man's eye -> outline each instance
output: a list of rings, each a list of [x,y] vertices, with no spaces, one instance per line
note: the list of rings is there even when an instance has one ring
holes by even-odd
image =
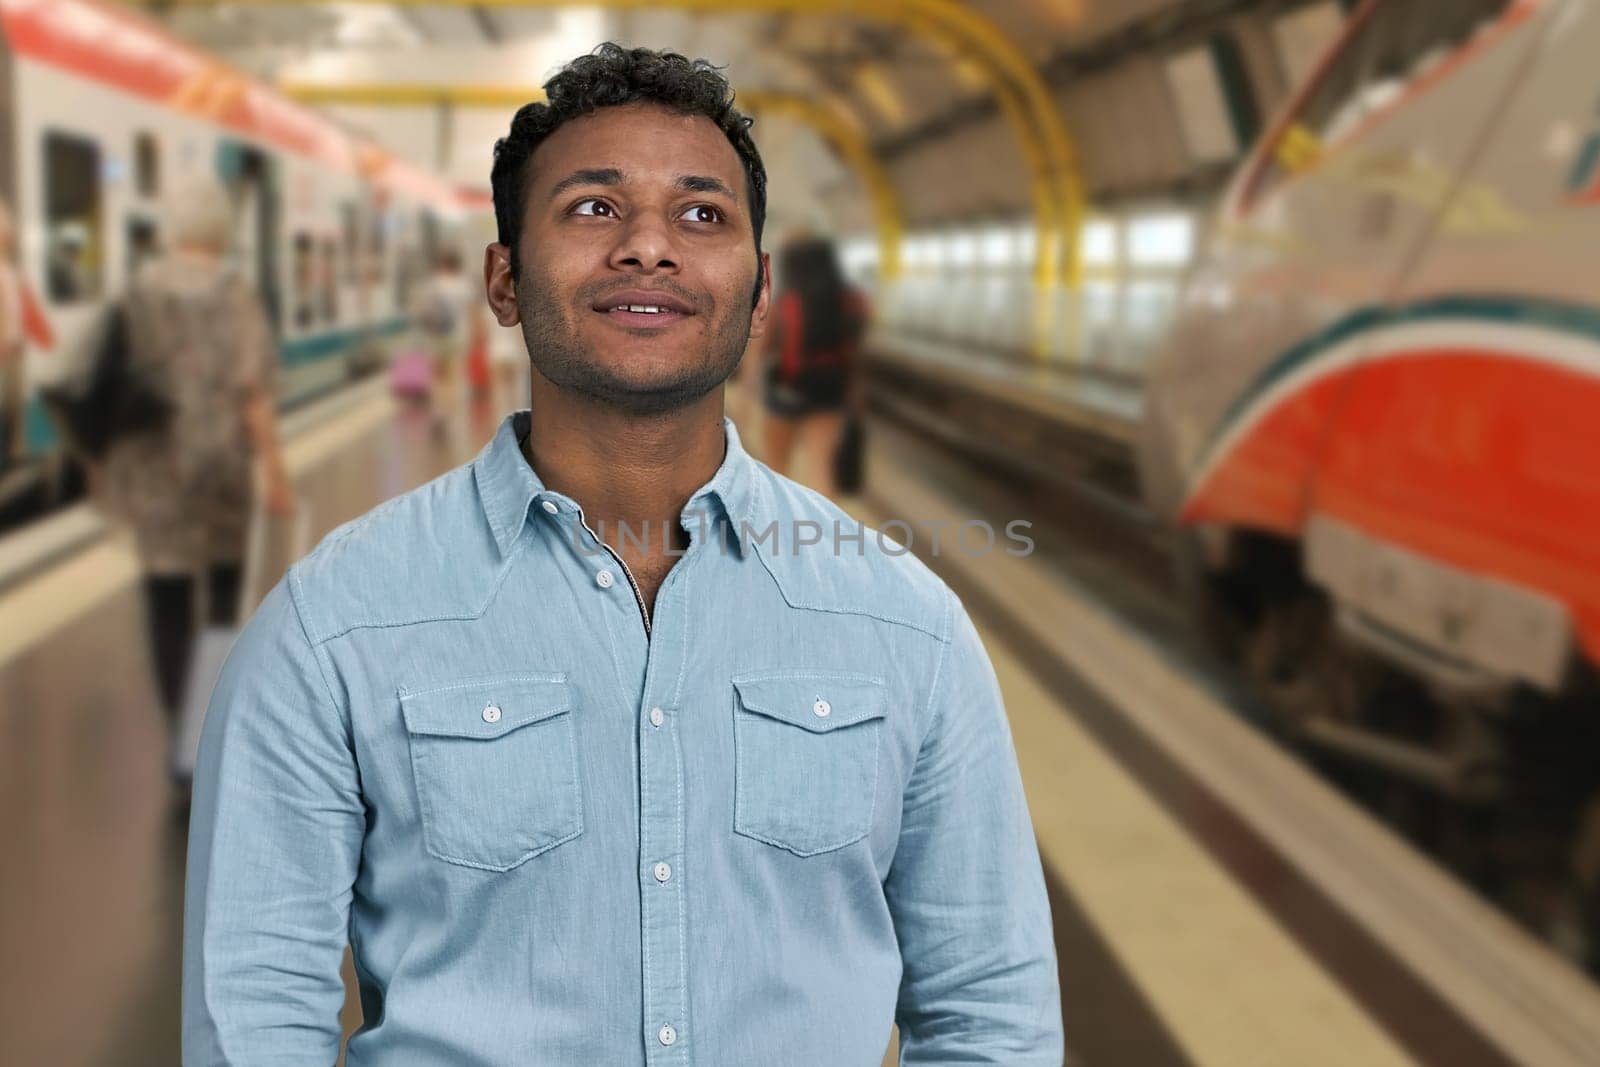
[[[693,222],[706,223],[714,223],[722,221],[724,217],[722,211],[716,207],[708,204],[699,204],[688,208],[683,216]]]
[[[571,210],[570,214],[607,217],[614,216],[615,212],[611,205],[605,201],[597,198],[588,198],[578,202]]]

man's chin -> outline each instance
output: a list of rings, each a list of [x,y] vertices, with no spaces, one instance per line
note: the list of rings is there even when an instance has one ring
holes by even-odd
[[[640,415],[666,413],[686,407],[698,401],[727,379],[710,374],[685,376],[680,366],[672,368],[670,373],[642,374],[643,368],[631,366],[619,371],[611,368],[593,367],[576,381],[569,382],[568,387],[592,400],[617,410]]]
[[[564,391],[616,410],[636,414],[662,414],[694,404],[728,379],[738,364],[738,353],[719,362],[712,351],[717,339],[676,327],[662,331],[632,331],[608,327],[602,330],[581,329],[564,335],[524,329],[536,371]]]

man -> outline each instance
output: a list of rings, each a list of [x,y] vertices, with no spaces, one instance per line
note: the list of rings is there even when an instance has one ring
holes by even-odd
[[[534,369],[530,411],[514,413],[475,460],[335,531],[270,593],[236,647],[214,694],[202,744],[191,836],[184,985],[186,1064],[329,1064],[338,1052],[341,949],[353,948],[366,1025],[348,1042],[349,1064],[876,1065],[898,1020],[905,1062],[1061,1063],[1059,992],[1042,874],[995,678],[973,626],[951,591],[910,555],[892,555],[830,503],[750,459],[722,412],[723,384],[766,321],[765,170],[716,69],[678,56],[606,45],[557,74],[496,147],[493,182],[500,241],[486,251],[488,298],[501,325],[521,325]]]
[[[431,398],[434,438],[441,442],[451,441],[461,418],[466,392],[463,384],[467,352],[483,335],[481,295],[476,282],[469,279],[463,270],[459,250],[447,245],[436,254],[427,283],[416,288],[417,305],[415,317],[425,336],[434,368],[434,390]]]

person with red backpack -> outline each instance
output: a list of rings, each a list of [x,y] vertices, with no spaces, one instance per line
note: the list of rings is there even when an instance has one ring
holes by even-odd
[[[864,294],[846,282],[833,241],[805,234],[787,241],[779,253],[778,289],[769,326],[763,387],[765,463],[787,476],[797,439],[803,454],[811,455],[810,486],[831,499],[839,493],[834,458],[848,412],[860,414],[861,394],[858,353],[870,311]]]

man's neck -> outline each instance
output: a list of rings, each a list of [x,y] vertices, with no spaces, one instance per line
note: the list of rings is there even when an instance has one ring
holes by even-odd
[[[720,389],[699,405],[661,416],[638,416],[616,413],[578,415],[569,405],[550,403],[535,407],[528,436],[522,440],[522,454],[546,487],[567,495],[581,506],[588,526],[632,566],[687,546],[679,518],[691,494],[713,476],[726,456]],[[627,545],[620,541],[624,525],[629,533]]]

